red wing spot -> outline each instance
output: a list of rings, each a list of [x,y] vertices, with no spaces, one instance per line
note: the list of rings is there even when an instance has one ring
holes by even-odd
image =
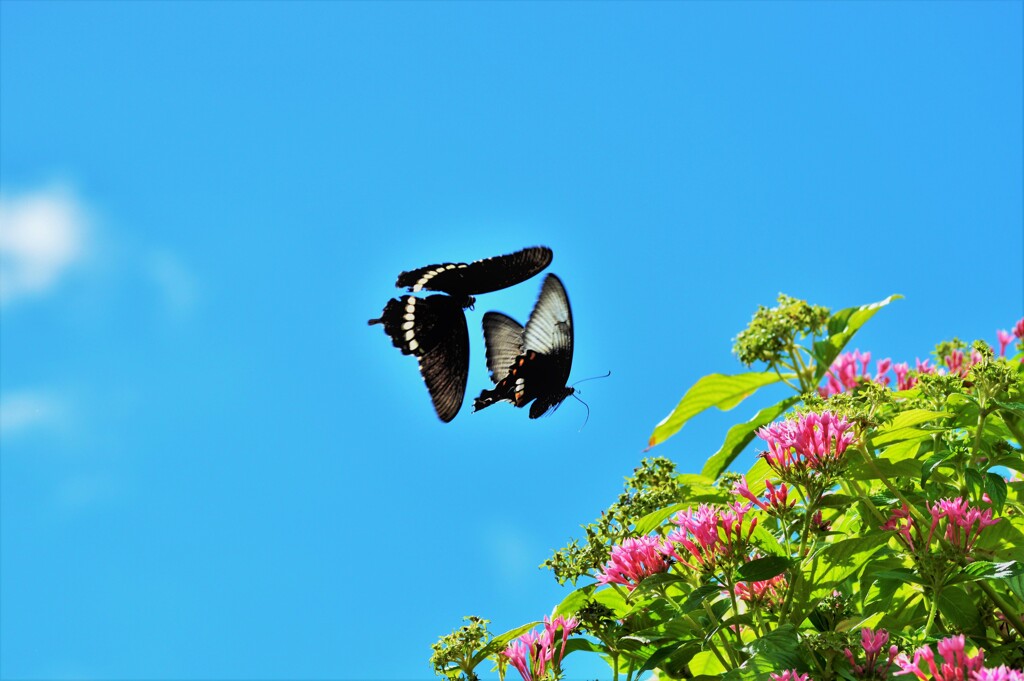
[[[531,351],[529,355],[529,359],[533,361],[536,357],[536,353]]]
[[[520,358],[518,362],[518,366],[523,366],[525,361],[523,358]]]

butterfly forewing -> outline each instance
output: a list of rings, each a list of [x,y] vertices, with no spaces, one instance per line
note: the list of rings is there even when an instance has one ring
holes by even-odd
[[[550,356],[564,364],[564,376],[560,376],[563,386],[568,377],[573,355],[573,334],[571,309],[566,292],[562,283],[556,275],[550,273],[544,281],[540,295],[525,328],[525,348]]]
[[[548,266],[554,255],[549,247],[538,246],[524,249],[513,253],[468,263],[445,263],[428,266],[405,272],[399,275],[395,286],[407,287],[410,292],[425,290],[441,291],[454,296],[467,296],[487,293],[510,287],[534,276]]]

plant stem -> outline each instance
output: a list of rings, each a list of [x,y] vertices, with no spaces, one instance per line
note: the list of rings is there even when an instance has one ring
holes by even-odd
[[[1001,595],[989,584],[983,580],[976,582],[991,600],[1001,611],[1013,628],[1022,636],[1024,636],[1024,622],[1021,617],[1013,607],[1005,601]]]

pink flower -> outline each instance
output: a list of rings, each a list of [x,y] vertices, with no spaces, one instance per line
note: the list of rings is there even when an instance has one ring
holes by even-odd
[[[596,579],[599,584],[616,584],[625,585],[631,592],[646,576],[667,571],[671,564],[669,558],[671,551],[659,537],[648,535],[626,539],[621,545],[613,547],[610,559]]]
[[[997,330],[997,337],[1000,348],[999,353],[999,357],[1004,357],[1006,348],[1012,340],[1013,336],[1005,330]]]
[[[809,676],[807,673],[800,674],[797,670],[793,669],[794,670],[787,670],[781,673],[771,673],[770,676],[773,681],[814,681]]]
[[[1014,336],[1020,340],[1024,340],[1024,316],[1021,319],[1017,321],[1014,327]]]
[[[810,525],[811,529],[817,532],[822,532],[822,533],[831,531],[832,527],[830,523],[823,520],[822,513],[819,509],[812,516],[810,520]]]
[[[983,670],[983,651],[979,651],[974,657],[965,654],[965,639],[963,634],[942,639],[938,644],[938,652],[942,659],[941,664],[937,663],[930,647],[925,645],[915,651],[913,661],[904,654],[900,654],[895,661],[901,670],[896,675],[913,674],[923,681],[930,678],[934,681],[965,681],[973,677],[973,673]],[[921,670],[920,665],[923,660],[927,665],[927,670]]]
[[[917,380],[915,376],[909,376],[909,366],[906,362],[893,365],[893,370],[897,378],[897,389],[901,391],[910,389],[916,384]]]
[[[784,482],[777,489],[770,480],[766,481],[765,504],[749,490],[745,477],[741,477],[733,486],[732,491],[748,500],[761,509],[775,515],[781,515],[796,505],[796,500],[788,500],[788,488]]]
[[[762,455],[770,466],[785,479],[789,477],[801,478],[808,473],[830,475],[837,473],[844,453],[853,440],[851,425],[845,418],[836,416],[829,412],[803,414],[795,420],[771,424],[758,430],[758,435],[768,444],[769,450]]]
[[[750,551],[750,538],[757,524],[757,518],[747,521],[746,516],[751,508],[750,504],[733,503],[724,510],[701,504],[695,511],[691,508],[676,514],[672,521],[679,527],[671,532],[666,539],[666,547],[679,562],[696,571],[712,571],[723,562],[741,563],[746,561]]]
[[[511,642],[502,653],[519,672],[524,681],[539,681],[551,675],[557,676],[561,671],[560,665],[564,657],[567,638],[578,626],[578,620],[574,618],[567,619],[560,615],[552,619],[544,616],[544,630],[539,633],[533,630],[527,632]]]
[[[734,585],[734,594],[746,603],[764,603],[770,607],[782,603],[787,585],[787,581],[784,573],[768,580],[753,582],[739,582]]]
[[[847,647],[844,652],[855,674],[858,679],[887,679],[889,670],[898,654],[898,648],[894,645],[888,649],[888,657],[884,662],[878,659],[878,655],[890,638],[886,630],[880,630],[876,633],[869,629],[864,627],[861,638],[862,645],[865,655],[865,663],[861,665],[857,663],[851,650]]]
[[[826,385],[818,389],[821,396],[826,397],[852,389],[862,380],[872,381],[887,386],[891,380],[885,375],[892,365],[891,359],[887,358],[876,363],[876,372],[873,377],[868,374],[868,366],[871,356],[869,352],[861,353],[858,349],[851,353],[841,353],[832,363],[827,373],[827,381]],[[858,375],[858,364],[861,371]]]
[[[942,525],[941,532],[946,541],[965,556],[970,554],[983,529],[999,522],[999,518],[993,518],[991,509],[981,509],[970,506],[966,500],[960,497],[953,499],[943,499],[927,507],[933,519],[926,536],[916,524],[907,506],[893,511],[891,517],[880,529],[895,531],[900,534],[909,548],[914,552],[915,548],[911,530],[915,530],[918,537],[924,547],[930,546],[936,530]]]
[[[902,536],[909,549],[914,552],[915,546],[911,533],[911,529],[915,527],[908,507],[905,505],[898,509],[894,509],[888,521],[879,528],[883,530],[890,530],[895,531]]]
[[[993,518],[991,509],[982,510],[977,508],[971,507],[965,499],[959,497],[955,499],[943,499],[928,508],[932,516],[932,522],[929,534],[929,540],[935,530],[942,520],[946,521],[943,529],[945,538],[953,547],[962,551],[965,555],[969,554],[984,528],[998,523],[999,518]]]
[[[936,374],[936,368],[930,364],[930,360],[926,359],[922,362],[920,359],[916,359],[916,371],[919,375],[922,374]]]
[[[949,368],[950,374],[956,374],[962,376],[966,376],[967,372],[967,367],[964,366],[964,353],[959,350],[953,350],[944,360],[947,367]]]
[[[973,671],[970,677],[970,681],[1024,681],[1024,671],[1009,668],[1003,665],[997,668],[984,668],[980,670]]]

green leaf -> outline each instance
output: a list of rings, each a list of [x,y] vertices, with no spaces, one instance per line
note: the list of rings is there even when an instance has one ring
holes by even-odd
[[[777,669],[786,668],[795,668],[803,664],[799,654],[799,638],[793,625],[786,624],[751,642],[746,648],[749,652],[775,663]]]
[[[779,375],[759,372],[752,372],[736,375],[712,374],[699,379],[686,393],[674,410],[656,426],[649,440],[648,449],[663,442],[680,430],[687,421],[697,414],[713,406],[725,411],[731,409],[763,386],[776,383],[782,380]]]
[[[861,459],[854,459],[847,468],[847,475],[854,479],[863,481],[879,479],[886,479],[891,480],[897,477],[910,477],[915,478],[920,474],[921,464],[912,458],[894,462],[880,457],[874,460],[874,468]]]
[[[738,569],[738,573],[741,578],[750,582],[755,582],[764,581],[775,577],[783,573],[790,567],[791,563],[789,559],[778,556],[768,556],[747,562]]]
[[[1016,402],[1006,402],[997,400],[993,400],[994,403],[1002,409],[1011,413],[1020,418],[1024,419],[1024,403]]]
[[[965,566],[957,577],[955,581],[960,582],[969,582],[983,580],[988,581],[997,580],[1001,581],[1024,575],[1024,565],[1015,561],[1010,561],[1002,563],[997,563],[986,561],[977,561]]]
[[[1008,490],[1007,485],[1003,477],[993,472],[986,473],[985,486],[987,492],[997,513],[1001,513],[1006,499]]]
[[[689,612],[699,608],[708,597],[716,596],[722,592],[722,587],[719,585],[707,584],[699,587],[689,594],[689,596],[684,600],[680,606],[682,612]]]
[[[598,585],[592,584],[577,589],[568,594],[556,608],[556,614],[570,617],[576,614],[580,609],[584,607],[591,598]]]
[[[801,399],[797,396],[791,396],[774,405],[762,409],[752,418],[746,422],[734,425],[727,433],[725,440],[719,450],[708,459],[702,470],[702,474],[716,480],[756,436],[756,430],[772,422]]]
[[[638,535],[646,535],[662,525],[664,521],[674,514],[686,508],[689,504],[678,503],[662,508],[649,513],[637,520],[634,526],[634,532]]]
[[[903,296],[894,294],[881,301],[863,306],[848,308],[839,311],[832,315],[828,322],[827,330],[830,336],[814,344],[814,351],[817,361],[817,366],[815,372],[815,383],[819,382],[827,372],[831,364],[853,336],[878,310]]]
[[[924,429],[915,427],[933,420],[950,416],[947,412],[922,409],[911,409],[896,416],[893,420],[877,430],[877,434],[872,437],[872,445],[879,446],[912,439],[923,439],[931,436],[936,429]]]
[[[972,630],[980,623],[980,616],[977,606],[965,590],[958,586],[947,586],[938,594],[938,607],[941,614],[959,629],[964,630]]]
[[[979,498],[985,486],[981,473],[973,468],[966,468],[964,472],[964,478],[969,488],[973,493],[971,496],[975,498]]]
[[[700,641],[687,641],[680,643],[675,643],[655,651],[638,671],[636,675],[666,665],[670,662],[674,665],[682,665],[688,663],[701,649]]]
[[[894,570],[885,570],[872,573],[871,577],[877,580],[887,580],[923,585],[927,582],[921,578],[916,572],[908,568],[902,568]]]
[[[1018,575],[1007,578],[1006,584],[1018,599],[1024,601],[1024,575]]]
[[[696,677],[703,675],[716,676],[721,674],[726,671],[717,658],[710,650],[705,650],[694,655],[689,664],[690,672]]]

